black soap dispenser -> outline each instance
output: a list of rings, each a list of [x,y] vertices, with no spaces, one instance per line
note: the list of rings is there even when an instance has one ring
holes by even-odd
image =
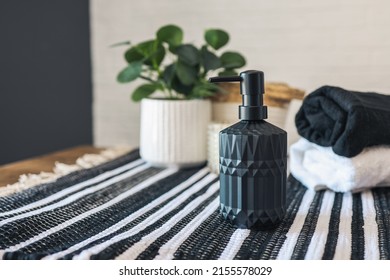
[[[287,151],[287,132],[265,121],[267,117],[267,107],[263,105],[264,83],[264,73],[260,71],[251,70],[241,72],[239,76],[223,77],[213,77],[208,80],[213,83],[224,82],[241,82],[242,104],[239,108],[239,117],[241,121],[221,131],[219,135],[220,196],[220,211],[224,218],[239,228],[257,228],[262,229],[276,226],[284,216],[286,207]]]

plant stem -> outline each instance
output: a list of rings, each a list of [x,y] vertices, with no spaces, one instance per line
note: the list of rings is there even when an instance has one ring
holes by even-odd
[[[154,82],[152,83],[157,82],[152,79],[148,77],[141,75],[139,77],[150,82]]]

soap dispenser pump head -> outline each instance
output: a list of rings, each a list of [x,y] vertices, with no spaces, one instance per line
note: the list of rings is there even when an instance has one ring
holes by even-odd
[[[267,107],[263,105],[264,83],[264,74],[262,71],[252,70],[241,72],[239,76],[231,76],[213,77],[209,79],[209,82],[215,83],[224,82],[240,82],[240,86],[242,98],[242,104],[239,108],[239,118],[242,120],[249,120],[253,121],[267,119]]]

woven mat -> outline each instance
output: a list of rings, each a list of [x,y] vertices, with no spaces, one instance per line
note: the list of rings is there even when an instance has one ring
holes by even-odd
[[[119,158],[93,168],[77,171],[60,178],[55,182],[39,185],[11,195],[0,197],[0,256],[4,259],[285,259],[388,259],[390,251],[390,189],[380,188],[357,194],[345,194],[326,191],[315,192],[309,191],[290,175],[287,194],[288,208],[284,221],[274,230],[256,231],[236,229],[222,219],[218,213],[219,199],[219,179],[206,168],[180,170],[173,168],[161,169],[151,167],[140,159],[137,150]]]

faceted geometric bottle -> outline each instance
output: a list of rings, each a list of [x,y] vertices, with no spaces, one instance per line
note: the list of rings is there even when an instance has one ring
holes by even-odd
[[[251,70],[240,73],[240,76],[210,78],[209,82],[232,82],[237,81],[241,82],[241,90],[243,105],[239,107],[239,117],[241,121],[221,131],[219,138],[220,174],[220,211],[224,218],[239,228],[257,228],[262,229],[276,226],[282,219],[286,211],[287,149],[287,132],[265,121],[267,117],[267,107],[263,106],[264,80],[264,74],[260,71]]]

